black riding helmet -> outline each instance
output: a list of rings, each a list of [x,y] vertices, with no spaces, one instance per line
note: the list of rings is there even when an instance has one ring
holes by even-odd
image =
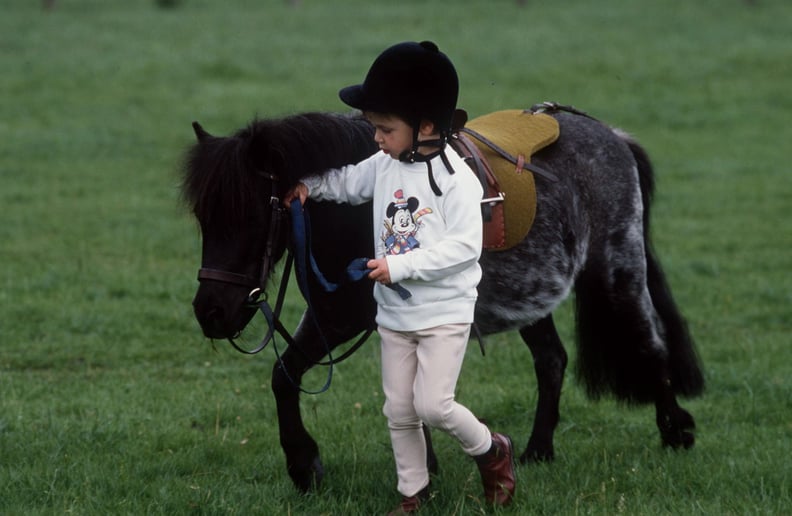
[[[440,52],[436,44],[430,41],[404,42],[391,46],[379,55],[370,68],[363,83],[340,89],[339,96],[344,103],[359,110],[398,115],[413,128],[413,148],[398,158],[404,162],[427,161],[436,155],[425,156],[418,154],[418,131],[421,121],[425,119],[431,121],[441,136],[440,140],[419,142],[423,146],[437,146],[442,151],[451,132],[452,120],[458,98],[459,82],[455,68],[446,55]],[[429,168],[431,186],[437,195],[441,195]],[[441,154],[448,169],[453,172],[445,157]]]

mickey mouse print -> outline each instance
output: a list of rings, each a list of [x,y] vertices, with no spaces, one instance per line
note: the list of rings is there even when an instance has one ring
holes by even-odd
[[[416,197],[405,198],[402,188],[394,192],[394,200],[387,205],[381,238],[385,245],[385,251],[387,255],[395,255],[404,254],[421,247],[417,235],[422,226],[422,217],[433,213],[431,208],[418,209],[420,202]]]

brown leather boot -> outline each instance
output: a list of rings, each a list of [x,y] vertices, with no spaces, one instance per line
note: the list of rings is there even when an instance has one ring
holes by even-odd
[[[492,432],[493,447],[486,453],[474,458],[478,466],[481,476],[486,500],[491,504],[503,506],[508,505],[511,501],[515,491],[514,456],[512,443],[509,437],[504,435]]]
[[[396,516],[416,513],[425,501],[426,502],[430,497],[430,486],[428,485],[413,496],[403,496],[402,500],[399,506],[388,514],[388,516]]]

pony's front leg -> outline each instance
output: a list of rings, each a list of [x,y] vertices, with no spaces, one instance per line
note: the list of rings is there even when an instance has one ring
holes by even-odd
[[[562,385],[568,358],[553,321],[551,314],[527,327],[521,328],[520,334],[532,353],[538,386],[538,400],[532,432],[526,448],[520,458],[521,463],[554,460],[553,435],[559,420],[559,407]]]
[[[304,493],[320,488],[324,473],[318,445],[305,428],[300,412],[299,387],[304,373],[314,365],[315,361],[321,358],[322,351],[317,351],[318,336],[313,323],[305,315],[293,337],[299,350],[292,345],[281,355],[281,359],[274,364],[272,378],[272,387],[276,403],[278,419],[280,442],[285,455],[288,474],[297,488]]]

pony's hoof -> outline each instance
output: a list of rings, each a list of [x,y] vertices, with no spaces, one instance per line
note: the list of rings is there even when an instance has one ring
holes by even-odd
[[[673,449],[689,449],[693,447],[695,443],[695,436],[692,430],[695,429],[695,421],[690,413],[682,409],[678,409],[673,415],[673,417],[659,423],[662,443],[664,447],[669,447]]]
[[[309,468],[300,472],[290,471],[289,473],[292,480],[298,490],[305,494],[319,490],[324,476],[324,469],[320,457],[317,455],[312,462]]]
[[[554,451],[552,446],[548,447],[534,447],[529,445],[519,457],[519,464],[526,464],[548,462],[554,461]]]
[[[695,437],[693,433],[688,431],[682,431],[671,434],[671,433],[662,434],[662,439],[663,447],[669,447],[673,449],[689,449],[693,447],[695,443]]]

